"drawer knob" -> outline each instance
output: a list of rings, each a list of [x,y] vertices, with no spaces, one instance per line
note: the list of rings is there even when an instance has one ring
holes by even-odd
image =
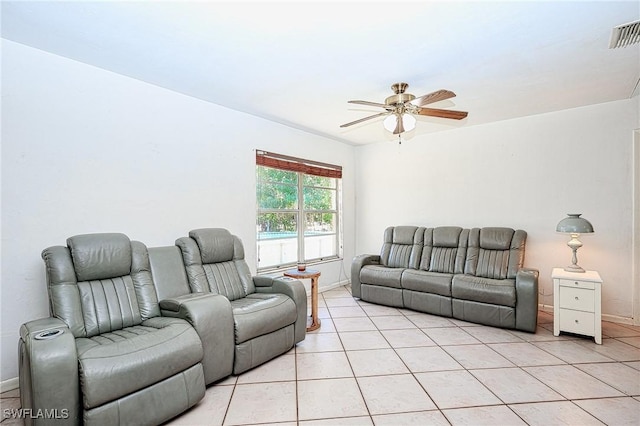
[[[579,284],[576,280],[574,283],[575,285],[579,285]]]
[[[575,296],[575,300],[579,300],[579,297],[577,296]]]
[[[576,319],[575,322],[576,324],[580,322]]]

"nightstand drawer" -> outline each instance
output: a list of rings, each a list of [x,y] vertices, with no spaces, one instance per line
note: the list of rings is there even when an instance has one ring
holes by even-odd
[[[561,330],[578,334],[593,336],[595,335],[595,314],[591,313],[566,309],[560,309],[560,325]]]
[[[569,280],[567,279],[559,279],[559,285],[565,287],[571,287],[576,288],[589,289],[591,290],[595,289],[595,283],[590,281]]]
[[[595,312],[595,295],[593,290],[580,288],[560,287],[560,307],[563,308],[591,312]]]

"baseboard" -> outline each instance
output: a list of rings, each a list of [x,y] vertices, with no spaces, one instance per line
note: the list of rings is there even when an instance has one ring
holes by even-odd
[[[602,314],[600,318],[604,321],[627,325],[634,325],[634,321],[633,318],[623,317],[607,314]],[[539,310],[552,314],[554,314],[554,305],[549,305],[539,304]]]
[[[327,291],[350,284],[350,280],[343,280],[334,283],[327,286],[322,286],[318,289],[320,293]]]
[[[553,305],[538,304],[538,309],[544,312],[550,313],[552,314],[554,313],[554,309]]]
[[[0,393],[2,393],[16,389],[19,387],[19,381],[18,376],[14,378],[8,379],[0,382]]]
[[[634,325],[633,318],[615,316],[615,315],[606,314],[602,314],[602,320],[621,324],[630,325]]]

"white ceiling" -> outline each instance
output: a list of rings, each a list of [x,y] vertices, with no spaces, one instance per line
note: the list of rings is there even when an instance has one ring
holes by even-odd
[[[31,2],[2,0],[2,37],[224,106],[354,145],[393,140],[394,136],[383,129],[381,117],[342,130],[339,125],[382,111],[376,108],[346,104],[351,99],[381,102],[392,93],[390,85],[402,81],[409,83],[408,92],[418,96],[440,89],[453,90],[457,97],[428,106],[468,111],[469,117],[461,121],[419,116],[416,129],[405,136],[409,138],[422,134],[628,98],[638,94],[637,84],[640,77],[640,43],[617,49],[608,49],[612,27],[640,19],[640,1],[507,1],[325,2],[113,1]]]

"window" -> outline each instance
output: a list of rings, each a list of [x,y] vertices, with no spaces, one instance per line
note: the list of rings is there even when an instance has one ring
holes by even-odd
[[[258,271],[292,266],[298,262],[310,263],[339,257],[341,249],[341,235],[340,231],[341,215],[341,167],[262,151],[256,151],[257,245]]]

